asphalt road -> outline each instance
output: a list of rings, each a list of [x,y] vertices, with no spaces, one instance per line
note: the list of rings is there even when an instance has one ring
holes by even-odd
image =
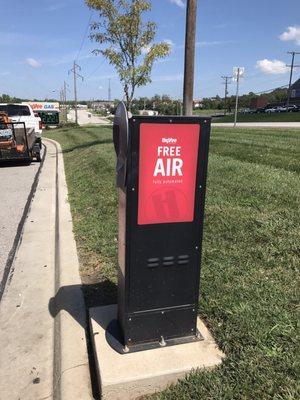
[[[20,165],[0,166],[0,283],[2,280],[4,270],[17,233],[19,223],[20,223],[36,174],[40,165],[40,163],[34,161],[29,165],[20,164]]]
[[[100,116],[93,115],[85,110],[78,110],[78,124],[80,125],[95,124],[106,125],[110,125],[110,123],[107,119],[99,117]],[[74,110],[70,110],[68,114],[68,120],[74,122],[75,120],[75,112]],[[88,116],[91,115],[90,117]]]

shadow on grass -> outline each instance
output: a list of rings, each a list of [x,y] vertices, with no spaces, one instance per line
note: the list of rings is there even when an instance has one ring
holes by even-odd
[[[97,140],[74,146],[63,150],[63,153],[69,153],[75,150],[83,149],[86,148],[101,144],[110,144],[112,143],[112,139],[106,139],[104,140]]]

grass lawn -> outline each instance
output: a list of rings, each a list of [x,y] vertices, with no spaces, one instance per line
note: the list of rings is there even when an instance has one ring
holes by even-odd
[[[216,109],[211,109],[207,110],[197,109],[198,110],[193,110],[193,114],[195,115],[204,116],[218,115],[218,114],[222,115],[224,114],[224,110]]]
[[[200,303],[200,314],[211,330],[218,344],[227,356],[222,365],[213,371],[197,371],[173,387],[150,398],[158,400],[212,399],[225,400],[239,399],[260,400],[294,400],[300,398],[296,383],[299,376],[299,337],[297,333],[297,308],[299,297],[297,290],[297,281],[300,258],[299,194],[300,190],[300,130],[214,128],[211,139],[208,176]],[[115,160],[110,127],[89,127],[85,128],[67,128],[54,131],[46,135],[60,142],[63,148],[74,226],[81,262],[81,273],[89,304],[116,302],[117,222],[117,205],[114,174]],[[101,295],[93,296],[97,287],[102,289]]]
[[[269,114],[265,113],[251,114],[238,114],[238,122],[300,122],[300,112],[286,112],[284,113],[275,113]],[[228,115],[218,118],[214,118],[214,122],[218,123],[219,122],[234,122],[234,115]]]

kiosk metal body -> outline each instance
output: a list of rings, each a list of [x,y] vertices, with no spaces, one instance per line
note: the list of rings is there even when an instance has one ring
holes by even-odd
[[[125,105],[120,105],[117,110],[114,127],[114,140],[117,157],[117,183],[119,195],[118,319],[121,330],[123,344],[126,351],[135,351],[190,341],[199,340],[201,335],[197,332],[196,325],[198,303],[205,193],[210,127],[210,119],[198,117],[155,117],[137,116],[127,120]]]

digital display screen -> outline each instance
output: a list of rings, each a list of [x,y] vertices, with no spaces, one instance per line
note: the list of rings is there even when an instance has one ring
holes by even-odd
[[[38,112],[38,114],[40,117],[44,125],[59,125],[59,113],[57,112]]]
[[[143,123],[140,127],[139,186],[138,211],[138,225],[178,222],[192,222],[194,218],[194,209],[196,177],[198,154],[198,147],[200,135],[200,126],[197,124],[165,124]]]

